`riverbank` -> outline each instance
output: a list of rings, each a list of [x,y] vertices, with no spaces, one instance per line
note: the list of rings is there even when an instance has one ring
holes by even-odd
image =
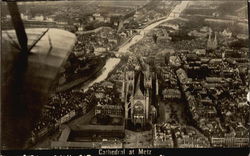
[[[98,83],[106,79],[111,71],[113,71],[113,70],[116,66],[117,65],[119,64],[120,60],[121,59],[115,58],[109,58],[106,63],[102,71],[102,74],[99,76],[94,80],[88,84],[81,87],[82,90],[84,90],[84,92],[88,90],[88,88],[95,84],[96,83]]]
[[[75,80],[69,82],[65,84],[58,86],[58,89],[57,87],[56,92],[66,91],[67,90],[73,88],[78,85],[82,84],[92,79],[93,79],[93,77],[97,76],[102,70],[106,62],[106,59],[108,58],[102,58],[105,60],[101,60],[103,61],[94,69],[92,71],[88,76],[84,76],[80,78],[78,78]]]

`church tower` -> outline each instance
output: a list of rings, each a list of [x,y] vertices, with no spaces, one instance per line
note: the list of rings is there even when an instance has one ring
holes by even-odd
[[[215,32],[215,36],[213,44],[213,48],[216,49],[218,46],[217,36],[217,32]]]
[[[156,76],[156,94],[158,97],[159,93],[159,81],[158,83],[157,73]]]
[[[217,36],[217,32],[215,32],[215,36],[213,42],[212,40],[212,36],[211,38],[212,34],[212,30],[210,29],[209,33],[209,37],[207,43],[207,49],[210,50],[215,50],[218,46]]]
[[[212,39],[211,38],[212,34],[212,30],[210,28],[209,31],[209,35],[207,43],[207,49],[210,50],[212,45]]]
[[[146,65],[146,71],[144,73],[144,86],[147,90],[152,88],[152,77],[150,71],[149,65]]]
[[[150,100],[149,96],[150,98],[149,90],[146,90],[145,97],[145,117],[147,122],[149,118],[149,111],[150,103],[149,102]]]
[[[126,73],[127,87],[127,93],[131,95],[133,94],[134,88],[135,75],[134,71],[129,71],[127,72]]]
[[[122,79],[122,86],[121,95],[121,99],[124,103],[125,101],[126,87],[126,72],[124,71]]]
[[[122,88],[124,89],[122,95],[123,95],[122,98],[124,99],[125,107],[125,117],[126,121],[131,118],[131,101],[133,101],[134,84],[135,83],[134,81],[135,75],[134,71],[125,71],[124,73],[123,84]]]

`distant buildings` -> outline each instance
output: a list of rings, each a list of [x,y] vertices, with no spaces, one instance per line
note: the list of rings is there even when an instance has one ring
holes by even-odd
[[[27,13],[22,13],[20,14],[22,19],[22,20],[26,21],[30,21],[45,22],[54,22],[54,18],[53,14],[52,16],[45,16],[41,14],[34,15],[33,17],[26,12]]]
[[[165,23],[167,24],[163,24],[163,26],[168,27],[169,27],[175,30],[179,30],[180,26],[177,24]]]
[[[47,16],[46,21],[50,22],[54,22],[54,18],[50,17],[48,17]]]
[[[101,54],[106,51],[107,51],[107,49],[103,47],[94,47],[94,52],[96,56],[97,54],[97,56]]]
[[[173,125],[169,123],[165,123],[163,124],[155,124],[153,130],[153,144],[155,148],[206,148],[210,146],[209,143],[208,139],[200,134],[195,130],[187,127],[183,127],[177,124],[178,125]]]
[[[69,23],[65,21],[56,21],[57,24],[62,25],[67,25]]]
[[[99,22],[110,23],[111,21],[111,17],[107,16],[104,16],[99,13],[94,13],[94,14],[88,17],[89,22],[95,21]]]
[[[212,23],[213,24],[214,23],[227,24],[232,24],[235,22],[232,20],[219,19],[215,18],[207,18],[206,17],[205,22]]]
[[[242,7],[237,10],[236,11],[236,12],[238,16],[239,17],[245,19],[249,18],[248,17],[248,15],[247,6],[244,6]]]
[[[206,49],[195,49],[194,52],[196,55],[201,56],[205,56],[206,54]]]
[[[213,147],[235,147],[239,148],[241,147],[245,147],[249,146],[249,137],[245,136],[246,137],[237,137],[231,134],[227,134],[223,137],[212,137],[211,139],[211,143]]]
[[[100,22],[104,22],[104,17],[100,15],[102,14],[99,13],[94,13],[93,15],[93,19]]]
[[[248,35],[244,34],[238,34],[237,37],[238,39],[247,40],[248,39]]]
[[[166,100],[177,99],[181,99],[181,92],[177,89],[164,89],[162,93],[164,100],[165,100],[168,101]]]
[[[115,138],[123,137],[124,135],[124,127],[122,126],[113,126],[101,125],[103,126],[97,125],[82,125],[74,126],[68,127],[70,126],[63,125],[61,129],[61,134],[58,140],[56,141],[52,141],[51,144],[51,148],[54,149],[83,149],[88,148],[86,149],[93,148],[121,148],[123,147],[122,142],[118,139],[112,139],[112,137],[117,137]]]
[[[170,60],[170,56],[173,54],[174,54],[175,51],[172,49],[165,49],[157,53],[154,57],[154,62],[155,66],[160,67],[162,67],[166,65],[169,65]]]
[[[155,124],[153,128],[153,146],[157,148],[174,148],[174,142],[172,138],[171,129],[169,128],[170,129],[166,129],[163,131],[161,130],[161,126],[157,124]]]
[[[73,118],[80,115],[85,114],[87,111],[88,104],[84,102],[82,102],[79,104],[75,104],[74,106],[70,104],[65,100],[65,96],[67,95],[61,95],[61,99],[60,96],[56,95],[58,96],[52,96],[49,103],[45,105],[42,111],[44,116],[40,121],[35,124],[35,127],[32,132],[32,136],[31,140],[36,141],[47,135],[49,133],[54,131],[61,125],[67,122]],[[58,104],[60,109],[56,109],[57,106],[58,108]],[[62,103],[56,103],[60,101]]]
[[[133,17],[135,18],[133,19],[135,19],[142,16],[142,12],[136,10],[136,11]]]
[[[195,125],[199,127],[205,135],[211,139],[211,143],[213,147],[246,147],[249,142],[248,136],[245,132],[244,128],[247,124],[243,116],[246,112],[238,108],[243,107],[250,107],[240,102],[241,93],[246,91],[244,85],[240,79],[245,80],[242,76],[239,79],[239,70],[241,59],[237,59],[244,57],[237,54],[237,52],[224,49],[224,56],[218,55],[210,55],[208,50],[215,50],[217,38],[213,40],[210,33],[207,50],[201,49],[197,49],[182,55],[181,58],[184,64],[183,69],[177,69],[176,73],[181,85],[181,88],[188,102],[188,108],[195,123]],[[227,135],[226,128],[224,128],[230,125],[230,131],[235,133],[238,135]],[[188,142],[188,137],[184,137],[180,143],[183,144],[184,140]],[[221,121],[219,117],[220,113],[226,121]],[[230,94],[231,100],[227,100],[228,96],[223,96],[226,94]],[[225,35],[230,32],[224,31]],[[186,148],[189,144],[182,146]],[[198,78],[202,75],[202,79]],[[242,123],[245,123],[243,127]],[[241,129],[236,127],[242,127]]]
[[[224,29],[221,33],[221,35],[225,37],[230,38],[232,37],[232,32],[228,29]]]
[[[43,21],[44,20],[44,16],[42,15],[37,15],[35,16],[31,19],[38,21]]]
[[[22,13],[21,14],[21,18],[24,20],[28,20],[29,18],[29,16]]]
[[[187,34],[190,36],[199,37],[203,37],[203,38],[207,36],[207,32],[200,32],[196,30],[192,30],[194,31],[191,31]]]
[[[109,104],[102,105],[99,103],[95,108],[95,115],[100,114],[104,115],[108,115],[112,117],[123,117],[124,113],[124,109],[123,109],[122,105],[107,105]]]
[[[209,147],[209,143],[207,139],[203,137],[192,137],[188,135],[183,135],[182,137],[178,138],[177,139],[177,143],[179,148],[207,148]]]

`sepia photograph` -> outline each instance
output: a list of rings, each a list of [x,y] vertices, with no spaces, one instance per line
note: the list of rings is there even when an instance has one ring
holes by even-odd
[[[249,78],[250,74],[248,8],[248,2],[244,0],[236,0],[230,1],[224,0],[191,0],[187,1],[177,0],[73,0],[29,1],[1,1],[1,135],[1,150],[45,150],[98,149],[97,155],[147,155],[158,156],[156,149],[178,149],[182,148],[197,149],[240,148],[249,150],[250,104],[250,91]]]

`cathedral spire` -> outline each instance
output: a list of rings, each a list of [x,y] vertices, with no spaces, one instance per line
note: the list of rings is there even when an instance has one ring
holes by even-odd
[[[144,96],[141,90],[140,85],[140,79],[141,73],[138,78],[137,85],[136,83],[135,93],[134,97],[137,98],[143,98]]]
[[[211,45],[211,37],[212,33],[210,29],[209,33],[209,37],[207,43],[207,44],[208,49]]]
[[[159,95],[159,83],[158,85],[159,81],[158,83],[157,73],[156,75],[156,95]]]
[[[217,32],[215,32],[215,36],[213,44],[214,47],[217,48],[217,43],[218,45],[217,40]]]

